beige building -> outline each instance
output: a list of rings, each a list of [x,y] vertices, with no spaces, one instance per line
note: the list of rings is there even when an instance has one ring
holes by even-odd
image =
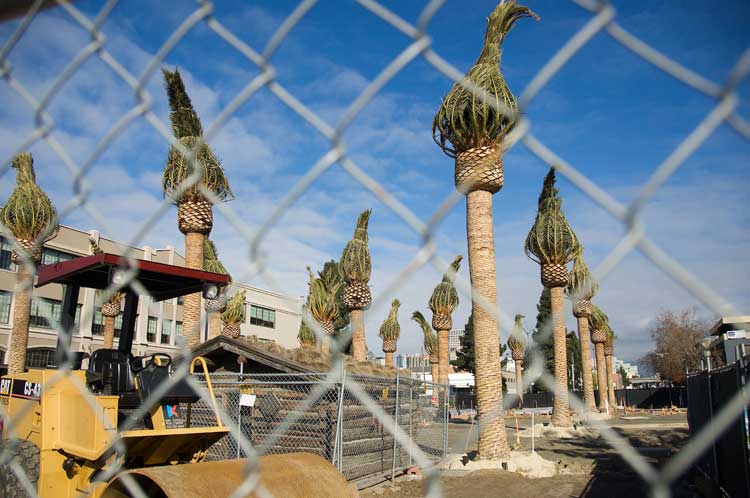
[[[246,323],[241,326],[242,336],[256,335],[261,340],[273,341],[284,347],[291,348],[298,347],[297,336],[301,318],[302,299],[285,296],[234,282],[229,294],[241,288],[246,290]],[[148,296],[140,296],[132,353],[137,356],[158,351],[176,355],[178,348],[176,341],[182,331],[182,301],[177,299],[154,303]],[[127,250],[134,251],[136,258],[180,266],[184,265],[184,257],[171,246],[159,249],[149,247],[135,248],[101,237],[97,231],[87,232],[61,225],[58,235],[44,246],[41,265],[90,255],[89,238],[93,238],[106,253],[122,254]],[[60,318],[63,289],[61,285],[51,284],[40,288],[34,288],[31,309],[31,320],[27,362],[28,366],[44,366],[53,356],[57,338],[56,328]],[[72,341],[72,350],[90,352],[102,347],[104,321],[96,301],[95,289],[81,288],[75,330]],[[12,303],[15,280],[15,268],[11,261],[11,247],[8,241],[0,237],[0,363],[6,363],[5,353],[8,349],[13,318]],[[116,335],[122,323],[122,314],[116,318]]]

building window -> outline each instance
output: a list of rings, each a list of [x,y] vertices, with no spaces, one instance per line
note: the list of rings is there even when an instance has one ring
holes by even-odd
[[[11,261],[12,248],[12,244],[8,240],[3,237],[0,237],[0,269],[15,271],[16,267]]]
[[[45,368],[49,365],[55,363],[55,350],[52,348],[35,348],[27,350],[26,361],[26,368]]]
[[[251,324],[269,328],[275,328],[275,310],[269,309],[254,305],[251,305],[250,314],[250,322]]]
[[[170,342],[171,329],[172,321],[167,319],[162,319],[161,330],[160,344],[169,344]]]
[[[149,316],[148,319],[147,336],[146,338],[147,342],[156,342],[156,335],[158,318]]]
[[[11,306],[12,296],[11,292],[4,291],[0,291],[0,322],[5,324],[9,323],[9,318]]]
[[[177,299],[177,305],[183,305],[184,303],[184,296],[178,296]]]
[[[60,324],[61,314],[61,301],[57,300],[37,297],[33,297],[31,302],[30,321],[30,327],[49,329],[55,328],[56,324]],[[75,327],[77,328],[79,323],[82,304],[78,304],[76,308],[75,321]]]
[[[98,336],[102,336],[104,333],[104,324],[105,318],[101,312],[101,308],[97,307],[93,318],[92,329],[92,335]],[[122,330],[123,314],[121,313],[115,317],[115,324],[114,337],[119,337]]]
[[[41,265],[45,265],[54,264],[61,261],[65,261],[70,260],[76,258],[76,256],[72,254],[65,252],[44,247],[42,253]]]
[[[176,337],[178,337],[182,336],[183,328],[183,323],[180,321],[176,321],[175,326],[175,331]]]

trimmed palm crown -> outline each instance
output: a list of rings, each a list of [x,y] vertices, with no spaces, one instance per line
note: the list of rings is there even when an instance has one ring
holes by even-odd
[[[105,316],[116,316],[120,313],[120,309],[122,300],[126,295],[122,292],[112,292],[108,294],[103,290],[96,289],[96,297],[98,302],[101,306],[101,313]],[[94,239],[90,238],[89,240],[91,252],[94,255],[103,253],[103,251]]]
[[[371,212],[371,208],[360,213],[352,239],[348,242],[343,251],[339,264],[339,270],[346,284],[343,296],[344,304],[350,309],[363,309],[369,306],[371,302],[371,295],[368,284],[371,274],[371,259],[368,244],[368,225]]]
[[[568,272],[566,266],[580,251],[580,244],[575,234],[566,219],[562,210],[562,202],[555,187],[555,169],[551,167],[545,179],[538,203],[538,211],[533,225],[525,241],[525,252],[527,256],[542,266],[542,284],[549,288],[566,286],[568,282]]]
[[[0,220],[13,234],[22,253],[13,250],[12,259],[14,263],[20,264],[23,259],[27,258],[35,262],[40,262],[42,245],[56,235],[59,227],[57,212],[48,196],[37,184],[33,164],[33,156],[29,153],[22,153],[15,156],[12,162],[12,167],[16,169],[16,184],[5,205],[0,212]]]
[[[567,295],[573,300],[574,312],[574,316],[587,316],[590,311],[591,306],[590,301],[597,292],[599,287],[598,283],[594,280],[583,258],[582,250],[582,246],[575,258],[572,269],[569,275],[567,286],[565,290]]]
[[[163,172],[162,185],[164,194],[171,197],[178,205],[187,201],[208,201],[198,188],[201,184],[221,200],[232,200],[233,193],[219,161],[206,143],[202,143],[202,126],[184,86],[179,70],[171,71],[163,69],[164,76],[170,107],[170,118],[175,137],[187,148],[194,151],[203,170],[200,179],[195,184],[188,187],[182,184],[193,171],[192,165],[175,146],[170,148],[167,164]]]
[[[397,316],[400,305],[400,301],[395,298],[392,302],[388,317],[383,322],[379,330],[379,335],[383,341],[383,351],[392,353],[396,351],[396,343],[400,335],[400,327]]]
[[[224,275],[229,275],[227,270],[218,257],[218,253],[215,244],[206,237],[203,243],[203,270]],[[222,312],[226,309],[227,303],[226,294],[226,287],[223,287],[217,297],[213,299],[206,299],[204,305],[205,309],[210,312]],[[231,275],[230,280],[231,283]]]
[[[224,323],[224,333],[229,336],[235,338],[240,337],[240,325],[245,322],[246,316],[246,308],[245,304],[246,292],[247,291],[243,290],[236,293],[228,301],[226,309],[221,315],[221,319]]]
[[[323,281],[327,289],[335,289],[335,301],[337,308],[337,315],[333,322],[334,328],[337,332],[346,327],[350,321],[347,309],[343,302],[344,285],[345,283],[341,275],[338,261],[331,260],[324,263],[323,270],[319,271],[318,275]]]
[[[454,259],[449,269],[444,275],[441,282],[434,289],[428,303],[429,307],[433,313],[432,325],[435,330],[450,330],[452,327],[452,313],[459,304],[459,298],[454,284],[457,272],[460,268],[460,264],[462,260],[462,256],[458,255]]]
[[[588,318],[591,330],[591,340],[595,343],[605,343],[607,339],[608,317],[598,306],[592,304],[590,316]]]
[[[606,339],[604,343],[604,353],[609,356],[613,355],[614,342],[616,338],[616,335],[611,327],[607,321],[605,329]]]
[[[500,69],[501,46],[506,36],[517,20],[526,17],[538,18],[533,11],[512,1],[501,1],[488,18],[483,48],[477,60],[463,80],[456,83],[445,97],[433,121],[432,131],[434,140],[447,155],[456,158],[456,186],[466,185],[469,189],[480,189],[495,192],[503,186],[503,176],[500,144],[516,123],[518,117],[516,100],[507,85]]]
[[[300,343],[303,347],[310,348],[314,347],[316,344],[316,337],[314,332],[303,319],[300,324],[300,328],[297,336]]]
[[[527,342],[526,336],[523,331],[522,320],[525,316],[521,314],[516,314],[515,316],[513,328],[507,342],[509,348],[510,348],[513,360],[523,360]]]
[[[436,335],[423,315],[420,311],[414,311],[411,318],[419,325],[422,330],[424,337],[424,348],[426,353],[431,356],[431,361],[436,358],[438,351],[438,340]]]
[[[338,309],[336,296],[342,282],[328,282],[319,276],[317,278],[309,266],[307,267],[309,278],[309,299],[308,306],[310,313],[327,334],[332,335],[334,332],[334,321],[338,314]],[[328,285],[334,285],[330,288]]]

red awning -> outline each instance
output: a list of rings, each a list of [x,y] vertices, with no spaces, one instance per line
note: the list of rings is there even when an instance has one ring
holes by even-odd
[[[201,291],[207,283],[222,286],[229,284],[229,276],[171,265],[136,259],[134,265],[138,271],[137,280],[156,301],[160,301]],[[52,283],[71,284],[86,288],[105,289],[110,285],[112,276],[117,269],[131,269],[129,261],[121,256],[112,254],[102,253],[100,254],[63,261],[50,265],[39,266],[37,287]]]

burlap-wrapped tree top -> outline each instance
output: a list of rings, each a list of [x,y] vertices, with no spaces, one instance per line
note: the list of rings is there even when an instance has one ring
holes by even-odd
[[[527,338],[523,331],[522,320],[525,316],[521,314],[515,314],[514,325],[508,340],[507,343],[511,351],[512,357],[514,361],[524,360],[527,342]]]
[[[400,327],[397,316],[400,305],[400,301],[395,298],[392,302],[388,317],[383,322],[379,330],[379,335],[383,342],[383,351],[387,353],[392,353],[396,351],[396,345],[400,335]]]
[[[566,219],[562,210],[562,202],[555,187],[555,169],[551,167],[544,181],[538,204],[538,210],[535,221],[525,241],[525,252],[528,257],[541,265],[541,277],[542,285],[547,288],[564,287],[568,282],[568,272],[566,266],[580,251],[580,245],[576,236]]]
[[[246,290],[241,290],[229,299],[226,310],[221,315],[221,319],[224,324],[223,334],[233,338],[238,338],[241,334],[241,324],[245,322],[246,316],[246,307],[245,303],[246,295]]]
[[[57,234],[59,226],[56,210],[48,196],[37,184],[33,164],[33,159],[31,153],[20,153],[13,159],[12,166],[16,171],[16,184],[5,205],[0,212],[0,220],[12,233],[16,240],[18,248],[13,250],[11,258],[15,264],[20,264],[25,260],[29,260],[35,263],[41,262],[42,247],[44,243],[51,239]]]
[[[420,311],[414,311],[412,314],[412,320],[418,323],[418,324],[422,330],[424,337],[424,350],[430,357],[430,363],[438,363],[438,340],[436,335],[423,315]]]
[[[435,287],[428,303],[429,307],[433,313],[432,327],[436,330],[451,330],[452,326],[452,313],[459,304],[459,298],[454,284],[457,272],[463,257],[459,255],[454,258],[450,268],[444,275],[441,282]]]
[[[504,179],[501,141],[512,129],[518,118],[516,100],[507,85],[500,69],[501,47],[505,37],[517,20],[526,17],[539,18],[531,10],[512,1],[502,1],[488,17],[483,48],[476,62],[463,79],[455,84],[443,100],[439,110],[434,119],[432,128],[434,140],[448,156],[455,158],[455,185],[463,192],[474,190],[486,190],[494,193],[502,188]],[[484,92],[486,99],[476,95],[475,88]]]
[[[591,300],[598,290],[599,286],[591,275],[587,266],[584,260],[581,248],[574,260],[573,266],[568,278],[568,284],[566,288],[566,293],[573,303],[573,313],[575,317],[587,317],[591,311]]]
[[[359,214],[353,238],[348,242],[343,251],[339,264],[339,269],[346,284],[343,297],[343,301],[348,309],[355,310],[367,308],[371,302],[371,295],[368,283],[371,276],[371,259],[368,244],[368,224],[372,210],[368,209]]]

